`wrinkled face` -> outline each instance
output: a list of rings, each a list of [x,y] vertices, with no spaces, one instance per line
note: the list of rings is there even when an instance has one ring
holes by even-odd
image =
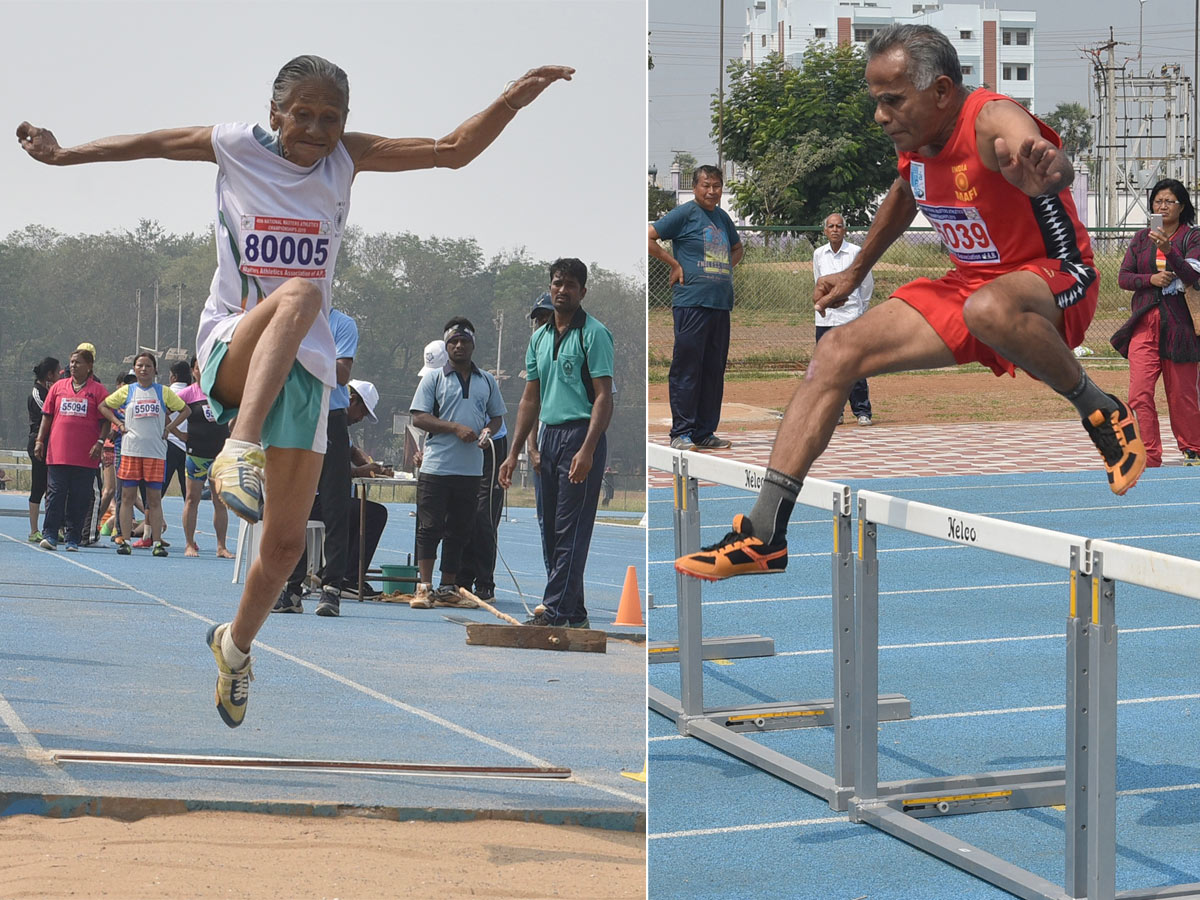
[[[834,214],[828,217],[825,222],[824,229],[824,233],[835,250],[840,246],[845,236],[845,226],[844,219],[839,215]]]
[[[703,172],[699,177],[694,188],[694,194],[697,204],[709,211],[715,209],[721,198],[723,190],[723,184],[720,179]]]
[[[559,271],[552,276],[549,291],[555,312],[568,317],[573,316],[580,306],[586,293],[586,288],[581,285],[575,276]]]
[[[78,383],[83,382],[92,373],[92,365],[87,362],[82,356],[76,353],[71,356],[69,362],[69,368],[72,379]]]
[[[1170,227],[1178,224],[1182,204],[1170,188],[1164,188],[1155,194],[1152,204],[1152,212],[1162,214],[1164,227]]]
[[[281,104],[271,103],[270,125],[279,135],[284,157],[295,164],[305,167],[311,166],[334,151],[343,134],[348,111],[342,93],[334,83],[321,79],[308,79],[294,85]]]
[[[939,128],[940,101],[947,85],[953,86],[949,78],[939,78],[923,91],[918,91],[907,73],[908,55],[902,48],[895,48],[872,58],[867,64],[866,75],[869,92],[876,105],[874,119],[893,141],[898,152],[915,152],[936,139]]]
[[[474,348],[474,342],[466,336],[459,335],[455,335],[446,342],[447,355],[452,363],[462,364],[471,360]]]
[[[140,356],[135,361],[133,365],[134,372],[140,385],[147,386],[153,381],[156,374],[156,367],[149,357],[145,356]]]

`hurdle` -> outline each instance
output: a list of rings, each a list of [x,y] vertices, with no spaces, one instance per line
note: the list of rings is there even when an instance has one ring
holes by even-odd
[[[1026,900],[1082,898],[1089,900],[1140,900],[1200,896],[1200,883],[1116,892],[1116,778],[1117,628],[1115,620],[1115,580],[1200,599],[1200,563],[1162,554],[900,499],[869,491],[858,492],[858,549],[856,565],[856,664],[850,701],[856,721],[856,793],[849,803],[850,821],[868,824]],[[1068,615],[1066,625],[1066,699],[1065,766],[879,783],[878,777],[878,718],[873,704],[857,702],[878,687],[879,602],[878,525],[1063,568],[1069,572]],[[1066,806],[1063,887],[923,822],[931,817],[1043,806]]]
[[[832,606],[833,698],[731,707],[704,707],[702,662],[738,650],[771,647],[771,653],[741,655],[773,655],[773,641],[756,635],[704,640],[702,632],[701,581],[676,573],[678,642],[670,647],[680,666],[680,694],[677,698],[654,686],[647,686],[648,708],[673,721],[681,734],[696,738],[825,800],[834,809],[845,810],[854,791],[856,762],[849,703],[854,665],[854,575],[849,486],[808,478],[796,503],[829,512],[834,533],[831,560]],[[700,550],[699,480],[753,491],[761,485],[766,468],[717,457],[647,444],[647,465],[674,474],[674,537],[677,556]],[[763,746],[743,734],[813,726],[834,726],[834,771],[832,776]],[[879,695],[874,714],[882,720],[909,718],[909,702],[898,694]]]

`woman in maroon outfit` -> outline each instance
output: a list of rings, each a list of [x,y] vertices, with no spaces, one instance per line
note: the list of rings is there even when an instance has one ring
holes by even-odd
[[[1133,292],[1131,318],[1111,337],[1113,347],[1130,361],[1130,405],[1136,414],[1149,466],[1161,466],[1163,451],[1155,405],[1155,389],[1159,377],[1163,377],[1171,427],[1186,465],[1200,465],[1200,340],[1185,301],[1185,289],[1200,286],[1200,274],[1187,260],[1200,260],[1200,229],[1194,228],[1195,212],[1185,187],[1175,179],[1160,180],[1149,193],[1152,212],[1162,216],[1162,229],[1143,229],[1133,236],[1117,278],[1120,288]]]

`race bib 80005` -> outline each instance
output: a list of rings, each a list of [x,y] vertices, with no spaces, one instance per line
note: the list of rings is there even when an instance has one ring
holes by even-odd
[[[241,257],[240,272],[248,275],[274,277],[301,277],[313,279],[326,278],[332,227],[328,221],[300,219],[272,216],[243,215],[241,219]]]
[[[967,265],[996,264],[1002,261],[999,251],[991,238],[986,224],[975,207],[958,207],[936,206],[920,204],[921,210],[943,241],[952,257],[960,263]]]

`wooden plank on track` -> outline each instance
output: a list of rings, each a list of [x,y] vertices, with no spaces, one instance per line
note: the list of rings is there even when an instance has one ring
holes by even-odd
[[[606,653],[607,635],[598,630],[548,626],[519,626],[483,623],[475,623],[467,626],[466,644],[524,649],[555,650]]]

